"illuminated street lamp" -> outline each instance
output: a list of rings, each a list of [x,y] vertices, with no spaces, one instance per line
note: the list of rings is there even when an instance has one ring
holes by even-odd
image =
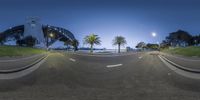
[[[55,34],[51,33],[47,36],[47,51],[49,47],[49,37],[50,39],[54,37],[54,35]]]
[[[52,38],[53,38],[54,34],[53,36],[53,32],[52,34],[51,32],[49,36]]]
[[[157,35],[157,33],[156,32],[152,32],[151,35],[154,39]],[[157,40],[156,44],[158,44],[158,49],[160,49],[160,44]]]
[[[47,51],[49,47],[49,38],[53,38],[54,36],[54,34],[52,33],[49,25],[47,25],[47,29],[46,42]],[[50,32],[51,32],[51,33],[50,34]]]
[[[151,33],[152,37],[156,37],[158,35],[154,32]]]

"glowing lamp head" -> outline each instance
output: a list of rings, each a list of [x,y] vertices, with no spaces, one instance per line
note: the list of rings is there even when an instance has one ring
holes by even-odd
[[[156,37],[158,35],[154,32],[150,35],[152,35],[152,37]]]
[[[55,36],[51,33],[50,36],[51,37]]]

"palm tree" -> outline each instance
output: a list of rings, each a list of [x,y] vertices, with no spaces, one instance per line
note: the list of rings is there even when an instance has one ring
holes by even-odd
[[[90,53],[93,53],[93,47],[96,43],[96,45],[100,45],[101,43],[100,44],[101,41],[99,36],[94,34],[90,34],[92,35],[87,35],[84,39],[84,43],[86,44],[90,44]]]
[[[76,40],[72,40],[71,44],[74,48],[74,51],[77,51],[78,49],[79,41],[75,39]]]
[[[113,41],[113,45],[118,45],[118,53],[120,53],[120,47],[126,44],[127,43],[124,37],[120,36],[116,36]]]

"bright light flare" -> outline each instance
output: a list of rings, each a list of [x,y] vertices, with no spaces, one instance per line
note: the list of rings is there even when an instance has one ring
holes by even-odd
[[[50,36],[51,37],[55,36],[51,33]]]
[[[151,35],[153,36],[151,37],[156,37],[158,35],[154,32],[153,31]]]

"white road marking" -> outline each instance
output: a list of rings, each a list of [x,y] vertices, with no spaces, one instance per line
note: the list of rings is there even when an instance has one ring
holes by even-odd
[[[143,57],[141,56],[138,58],[141,59]]]
[[[75,62],[76,60],[72,58],[69,58],[70,61]]]
[[[111,68],[112,67],[116,67],[124,65],[122,64],[118,64],[114,65],[108,65],[105,67]]]

